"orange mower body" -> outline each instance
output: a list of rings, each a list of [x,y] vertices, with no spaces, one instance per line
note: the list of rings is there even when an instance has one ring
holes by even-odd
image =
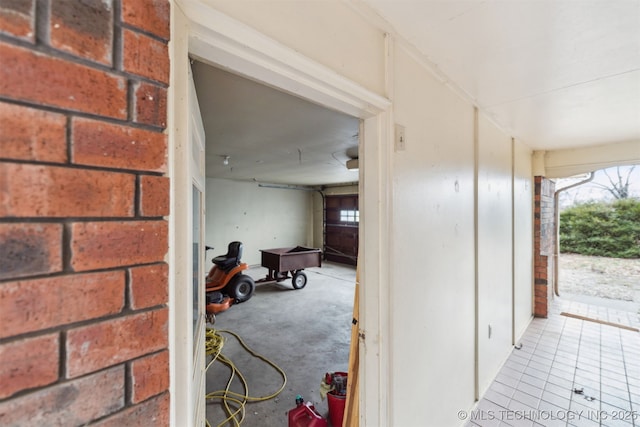
[[[214,265],[209,272],[206,278],[205,288],[206,298],[206,312],[209,317],[229,309],[231,305],[244,302],[251,298],[255,289],[255,282],[250,276],[241,273],[248,269],[248,265],[239,261],[242,255],[242,242],[230,242],[228,254],[215,257],[212,261]]]

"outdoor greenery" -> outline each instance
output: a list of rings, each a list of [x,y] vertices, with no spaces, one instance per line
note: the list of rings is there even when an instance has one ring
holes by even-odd
[[[640,199],[620,199],[611,203],[593,202],[578,205],[564,210],[560,215],[560,248],[562,253],[574,253],[586,255],[620,258],[640,258]]]

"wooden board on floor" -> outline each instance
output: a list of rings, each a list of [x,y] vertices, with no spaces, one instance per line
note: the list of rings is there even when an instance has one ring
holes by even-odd
[[[638,328],[636,328],[618,323],[610,322],[599,319],[587,317],[582,315],[569,313],[565,312],[561,312],[560,315],[568,317],[575,318],[581,320],[593,322],[601,324],[615,327],[636,332],[640,332]]]
[[[348,370],[348,378],[347,383],[348,387],[345,405],[345,409],[342,427],[357,427],[359,423],[359,382],[358,378],[359,364],[359,267],[357,267],[353,314]]]

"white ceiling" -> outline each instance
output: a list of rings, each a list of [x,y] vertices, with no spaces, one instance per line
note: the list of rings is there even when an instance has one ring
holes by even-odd
[[[346,169],[346,161],[357,157],[359,119],[339,113],[194,60],[192,67],[207,142],[206,153],[206,175],[211,177],[282,184],[315,185],[358,182],[358,171]],[[224,156],[229,156],[228,166],[223,164]]]
[[[499,125],[535,149],[557,149],[635,140],[640,140],[640,0],[523,0],[411,1],[363,0],[373,8],[401,35],[465,93]]]
[[[350,5],[368,15],[378,14],[386,26],[418,52],[446,79],[509,133],[538,151],[640,140],[640,0],[364,0]],[[348,171],[344,163],[357,155],[358,120],[198,62],[192,66],[207,138],[207,175],[213,177],[306,185],[353,182],[358,180],[358,171]],[[221,156],[230,155],[229,165],[223,165]]]

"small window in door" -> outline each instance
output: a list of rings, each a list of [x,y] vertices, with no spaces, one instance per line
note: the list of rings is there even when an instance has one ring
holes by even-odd
[[[340,222],[351,223],[358,223],[359,221],[359,211],[357,210],[341,210],[340,213]]]

